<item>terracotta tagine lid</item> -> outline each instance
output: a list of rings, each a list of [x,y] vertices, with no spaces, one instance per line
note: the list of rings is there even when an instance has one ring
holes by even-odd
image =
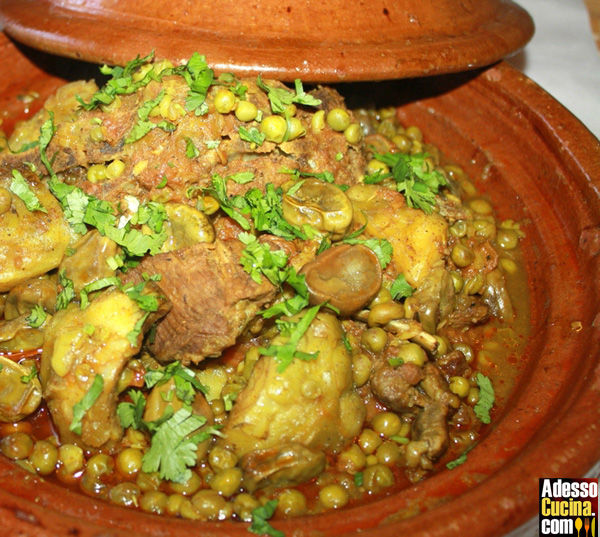
[[[191,0],[164,2],[153,0],[0,0],[0,25],[13,38],[30,46],[55,54],[98,63],[121,64],[136,56],[154,50],[157,56],[177,61],[187,59],[194,50],[206,55],[214,69],[244,75],[261,74],[284,80],[302,79],[308,82],[394,79],[463,71],[491,64],[523,47],[533,34],[533,23],[528,13],[510,0],[378,0],[349,2],[345,0],[302,0],[290,1],[270,0],[202,2]]]

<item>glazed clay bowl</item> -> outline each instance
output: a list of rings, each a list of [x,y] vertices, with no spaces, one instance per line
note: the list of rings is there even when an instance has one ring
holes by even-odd
[[[209,57],[213,67],[241,75],[261,74],[287,81],[301,78],[306,82],[395,79],[429,74],[457,72],[488,65],[523,47],[533,34],[533,23],[528,13],[510,0],[376,0],[354,2],[343,0],[296,0],[292,2],[270,0],[201,2],[196,0],[165,2],[153,0],[0,0],[0,20],[4,23],[6,32],[20,42],[51,53],[87,61],[122,65],[142,51],[154,50],[158,57],[170,59],[178,63],[197,50]]]
[[[467,74],[359,86],[352,90],[386,97],[386,105],[394,103],[403,122],[420,126],[427,140],[437,145],[452,161],[459,162],[497,207],[498,217],[523,221],[526,234],[523,246],[529,282],[531,329],[524,351],[517,361],[518,380],[510,398],[501,401],[490,428],[462,465],[451,471],[443,469],[425,480],[398,492],[343,511],[272,523],[289,537],[348,536],[501,536],[524,523],[538,512],[538,477],[583,477],[600,458],[600,229],[600,144],[585,127],[543,90],[504,62]],[[227,522],[204,523],[154,516],[96,500],[25,472],[7,459],[0,457],[0,518],[4,535],[47,537],[80,536],[130,537],[132,530],[141,537],[248,536],[247,525]],[[0,41],[0,69],[11,76],[0,77],[0,109],[7,111],[3,127],[10,129],[11,119],[22,113],[23,104],[16,96],[36,90],[42,97],[54,90],[61,80],[89,76],[86,66],[14,46],[3,36]]]

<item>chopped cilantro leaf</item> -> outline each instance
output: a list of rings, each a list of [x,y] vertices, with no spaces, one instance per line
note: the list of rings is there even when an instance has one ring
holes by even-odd
[[[390,290],[393,299],[396,300],[412,296],[414,290],[406,280],[405,276],[403,274],[399,274],[391,285]]]
[[[94,281],[86,285],[81,289],[80,294],[80,305],[81,309],[86,308],[89,303],[88,294],[112,286],[120,286],[122,281],[117,277],[106,277]]]
[[[420,209],[429,214],[435,204],[435,196],[441,187],[447,184],[445,177],[438,171],[429,169],[426,162],[427,154],[423,153],[413,155],[401,153],[389,153],[381,154],[375,153],[374,158],[388,165],[391,171],[387,174],[379,174],[376,178],[370,177],[368,182],[378,182],[390,176],[396,183],[396,187],[399,192],[403,193],[409,206]]]
[[[158,472],[161,479],[182,483],[188,480],[191,474],[189,468],[195,465],[197,461],[197,446],[201,439],[200,435],[190,436],[206,424],[206,417],[194,415],[190,409],[183,407],[157,427],[152,437],[150,449],[144,454],[142,461],[142,470],[147,473]]]
[[[144,379],[147,387],[150,388],[161,385],[173,378],[175,383],[177,396],[183,403],[191,403],[195,397],[196,392],[207,393],[207,389],[197,378],[194,371],[184,366],[179,362],[173,362],[161,369],[150,370],[146,372]]]
[[[117,408],[117,413],[122,427],[126,428],[129,427],[139,430],[143,428],[143,416],[145,408],[146,400],[142,392],[138,390],[130,389],[128,394],[132,402],[120,402]]]
[[[490,412],[495,401],[495,393],[490,379],[481,373],[477,373],[476,377],[476,381],[479,387],[479,398],[474,408],[475,415],[485,424],[491,423]]]
[[[279,172],[294,175],[297,179],[309,177],[316,178],[322,181],[329,183],[335,183],[335,178],[332,172],[326,171],[317,173],[305,172],[301,171],[297,169],[294,170],[286,168],[282,168]]]
[[[39,146],[40,152],[40,159],[46,168],[51,178],[56,178],[56,175],[53,170],[50,162],[48,159],[46,152],[48,146],[56,130],[53,121],[54,116],[52,112],[49,112],[49,118],[44,122],[40,128]]]
[[[143,326],[149,315],[149,311],[137,321],[132,330],[128,333],[126,337],[130,344],[134,347],[138,345],[138,338],[142,332]]]
[[[69,429],[76,434],[81,435],[82,427],[82,420],[85,415],[90,409],[102,393],[104,386],[104,380],[101,374],[96,374],[90,387],[80,401],[73,406],[73,417]]]
[[[119,66],[111,67],[105,65],[100,68],[101,73],[105,75],[110,75],[111,77],[101,89],[92,96],[90,102],[86,103],[77,95],[77,99],[81,106],[86,110],[91,110],[100,105],[107,105],[113,102],[117,95],[133,93],[153,80],[157,80],[160,77],[151,68],[140,80],[134,81],[134,75],[137,70],[144,65],[152,61],[155,53],[152,52],[141,59],[139,56],[129,62],[123,67]]]
[[[13,168],[12,173],[13,178],[12,179],[9,188],[11,192],[21,199],[29,211],[39,211],[47,214],[47,211],[41,204],[37,196],[21,173],[17,170]]]
[[[262,78],[258,75],[257,84],[262,90],[266,92],[270,102],[273,113],[284,113],[289,105],[294,103],[312,106],[317,106],[321,104],[321,101],[306,93],[304,91],[301,81],[298,79],[295,80],[295,92],[285,88],[279,88],[270,86],[263,82]]]
[[[197,115],[202,115],[208,112],[208,107],[205,101],[207,93],[214,80],[214,71],[208,67],[205,56],[199,54],[194,52],[183,69],[179,70],[179,74],[185,79],[190,89],[187,96],[185,106],[187,110],[193,112]]]
[[[260,348],[259,350],[262,355],[273,356],[278,363],[277,372],[282,373],[292,362],[295,358],[303,360],[313,360],[318,357],[318,353],[306,353],[297,349],[298,345],[302,337],[305,333],[316,316],[321,306],[316,305],[306,311],[298,322],[288,321],[276,320],[276,324],[281,334],[289,338],[287,342],[282,345],[271,345],[266,348]]]
[[[20,381],[25,384],[26,384],[30,383],[33,379],[37,377],[38,371],[36,366],[35,364],[30,367],[30,373],[26,375],[21,376]]]
[[[453,460],[446,463],[446,468],[450,470],[454,469],[456,467],[465,463],[467,459],[467,450],[460,455],[460,456]]]
[[[190,159],[194,159],[200,155],[200,151],[194,143],[192,139],[188,137],[185,138],[186,144],[186,157]]]
[[[231,180],[238,184],[246,184],[254,180],[255,176],[253,172],[241,172],[228,176],[227,179]]]
[[[269,500],[263,505],[254,509],[251,514],[252,518],[252,522],[248,530],[253,533],[260,535],[267,535],[270,537],[285,537],[285,533],[280,530],[274,529],[268,521],[273,515],[277,506],[277,500]]]
[[[26,319],[26,321],[31,328],[38,328],[43,325],[47,318],[47,314],[44,310],[43,307],[38,304],[33,306],[30,315]]]
[[[56,310],[65,309],[68,305],[75,297],[74,285],[73,281],[66,277],[64,268],[58,274],[59,279],[59,283],[63,289],[58,293],[56,300]]]
[[[263,144],[266,137],[265,134],[255,127],[250,127],[248,130],[245,126],[240,126],[238,130],[239,135],[241,140],[261,146]]]
[[[400,357],[391,357],[389,358],[388,359],[388,363],[393,367],[397,367],[403,364],[404,364],[404,360]]]
[[[357,472],[354,474],[353,481],[354,479],[354,484],[358,487],[362,486],[364,482],[364,477],[363,472]]]

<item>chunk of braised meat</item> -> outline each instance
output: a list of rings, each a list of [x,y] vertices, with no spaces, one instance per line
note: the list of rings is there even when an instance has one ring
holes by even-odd
[[[440,324],[437,331],[442,335],[459,333],[467,330],[472,327],[485,322],[489,319],[489,308],[480,297],[469,295],[461,295],[457,302],[457,308],[447,316]]]
[[[436,358],[436,364],[447,380],[451,377],[456,376],[462,376],[469,369],[469,365],[463,353],[459,350],[454,350]]]
[[[417,389],[416,385],[423,379],[423,374],[421,368],[414,364],[407,363],[396,367],[383,363],[377,367],[377,365],[371,376],[370,382],[371,390],[377,399],[389,408],[397,412],[404,412],[409,411],[415,408],[424,406],[427,402],[427,396]]]
[[[447,418],[449,411],[449,407],[441,402],[435,401],[427,404],[417,415],[412,427],[413,441],[424,443],[422,455],[429,461],[433,461],[440,457],[447,449],[449,442],[449,436],[447,422]],[[424,467],[428,466],[426,461]]]
[[[224,349],[234,345],[237,339],[263,306],[275,298],[276,288],[264,277],[259,285],[244,270],[239,261],[245,246],[238,240],[221,241],[217,240],[213,243],[199,243],[187,248],[147,257],[136,268],[130,278],[138,278],[143,274],[160,274],[161,278],[157,285],[172,304],[171,311],[157,324],[154,341],[150,345],[150,351],[161,361],[179,360],[186,364],[190,362],[197,363],[208,357],[218,357]]]
[[[423,370],[424,377],[420,384],[421,387],[432,400],[453,408],[459,408],[460,400],[457,396],[450,391],[448,385],[441,372],[433,363],[429,362],[424,365]]]
[[[326,461],[325,454],[321,451],[309,448],[299,443],[289,443],[269,449],[253,451],[243,456],[240,460],[244,478],[244,486],[251,492],[269,485],[278,487],[294,485],[305,482],[321,473],[325,467]]]

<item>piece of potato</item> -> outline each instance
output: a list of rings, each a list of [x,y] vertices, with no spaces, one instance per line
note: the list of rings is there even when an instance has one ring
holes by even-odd
[[[368,236],[387,239],[393,247],[393,263],[398,273],[403,273],[410,286],[419,287],[433,266],[441,262],[446,248],[448,223],[437,213],[427,214],[420,210],[409,207],[405,204],[404,197],[399,193],[384,187],[363,184],[351,187],[346,193],[353,203],[356,227],[366,225],[365,232]]]
[[[291,443],[297,443],[312,449],[334,452],[339,451],[359,432],[363,422],[365,411],[362,401],[353,389],[351,357],[343,343],[341,325],[335,316],[321,311],[300,340],[298,350],[308,353],[319,353],[316,359],[307,361],[296,359],[282,372],[278,372],[278,363],[272,356],[262,356],[255,365],[247,385],[239,394],[224,430],[226,443],[232,446],[239,457],[256,450],[265,450]],[[279,335],[272,340],[272,345],[280,345],[287,341],[286,337]]]
[[[112,447],[121,437],[122,429],[116,414],[118,383],[121,374],[129,359],[139,351],[141,345],[143,330],[134,338],[128,337],[147,313],[140,309],[136,303],[120,290],[113,288],[99,293],[83,311],[77,304],[70,304],[66,309],[58,311],[46,331],[41,364],[41,379],[44,396],[62,441],[75,443],[87,448]],[[102,393],[83,417],[81,436],[69,430],[73,418],[73,408],[87,393],[96,375],[101,375],[104,381]]]
[[[62,259],[71,238],[69,226],[64,217],[59,203],[44,184],[38,180],[34,174],[27,174],[27,182],[47,212],[29,210],[18,196],[11,194],[11,208],[0,215],[0,292],[4,292],[29,279],[43,274],[57,267]],[[0,187],[9,190],[13,176],[0,176]]]

